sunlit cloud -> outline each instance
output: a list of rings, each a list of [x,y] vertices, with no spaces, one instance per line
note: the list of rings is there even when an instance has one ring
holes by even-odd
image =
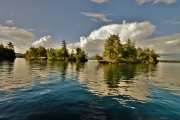
[[[54,47],[54,44],[52,44],[51,36],[49,35],[50,36],[45,36],[41,38],[38,40],[36,40],[35,35],[35,34],[30,31],[37,31],[34,29],[28,29],[24,28],[22,29],[14,27],[7,27],[0,25],[0,43],[4,43],[2,44],[7,45],[7,43],[12,42],[13,46],[14,44],[15,52],[20,53],[25,53],[27,49],[28,50],[31,47],[37,47],[41,45],[42,46],[47,47],[45,48]],[[5,40],[4,38],[5,36]]]
[[[157,33],[156,28],[156,26],[147,21],[141,22],[135,22],[129,23],[123,20],[122,24],[111,24],[103,26],[98,29],[92,31],[89,35],[90,36],[84,37],[85,36],[80,37],[80,41],[76,43],[68,44],[66,46],[70,49],[74,49],[78,47],[79,47],[88,52],[89,56],[94,55],[98,52],[101,56],[104,50],[104,45],[105,41],[111,34],[115,34],[119,35],[122,44],[124,44],[128,38],[136,41],[137,45],[144,49],[148,47],[155,50],[158,54],[175,54],[180,53],[180,33],[176,33],[172,35],[168,36],[163,36],[150,39],[148,39],[148,36],[152,35]],[[41,38],[38,40],[36,39],[34,34],[29,31],[34,31],[34,29],[30,30],[26,29],[22,29],[14,27],[5,27],[1,25],[0,26],[0,43],[7,45],[8,42],[12,42],[15,47],[15,51],[23,53],[31,47],[34,46],[34,47],[43,46],[47,48],[52,47],[57,47],[56,45],[52,43],[52,40],[50,34],[49,36],[45,36]],[[165,23],[171,22],[175,20],[174,19],[171,21],[166,21]]]
[[[153,0],[136,0],[137,3],[141,5],[148,2],[151,2]]]
[[[25,42],[30,41],[31,41],[35,39],[35,35],[31,32],[30,32],[27,30],[14,27],[5,27],[1,25],[0,26],[0,36],[3,36],[8,37],[14,40],[19,41],[27,41]]]
[[[113,21],[108,19],[107,20],[106,15],[109,15],[107,14],[93,13],[86,12],[82,12],[80,13],[86,16],[91,17],[91,19],[95,20],[95,18],[99,18],[101,20],[105,22],[111,22]]]
[[[176,19],[180,17],[178,16],[175,17],[169,20],[167,20],[163,23],[169,23],[173,25],[180,25],[180,21],[179,21]]]
[[[163,2],[167,4],[171,4],[176,2],[176,0],[154,0],[153,4],[157,4],[158,3]]]
[[[167,36],[157,37],[152,39],[148,39],[140,42],[138,42],[138,45],[143,47],[145,47],[143,48],[148,47],[155,50],[157,53],[162,54],[179,54],[180,52],[180,33],[176,33],[171,36]]]
[[[125,43],[128,38],[132,40],[141,41],[143,41],[146,37],[150,35],[154,32],[156,28],[154,25],[147,21],[138,23],[139,22],[127,23],[124,20],[122,24],[112,24],[104,26],[103,26],[100,28],[91,32],[89,36],[87,37],[82,36],[80,39],[80,42],[78,42],[74,44],[69,44],[68,47],[73,48],[80,47],[89,52],[89,53],[93,53],[93,54],[97,52],[102,54],[102,53],[104,50],[104,43],[106,39],[111,35],[109,34],[117,34],[120,36],[121,42],[121,43]]]
[[[149,36],[153,34],[156,34],[156,26],[155,26],[149,22],[146,21],[142,22],[136,22],[128,23],[125,21],[124,20],[122,24],[112,24],[104,26],[96,30],[92,31],[88,37],[83,37],[85,36],[80,37],[80,41],[74,44],[68,44],[68,47],[72,49],[75,49],[76,47],[80,47],[89,53],[90,56],[94,55],[97,53],[101,55],[103,55],[102,54],[104,50],[104,45],[105,41],[110,35],[111,34],[118,34],[120,38],[122,44],[124,44],[127,40],[128,38],[136,41],[137,46],[141,47],[142,49],[146,49],[148,46],[150,49],[154,49],[158,54],[176,54],[180,53],[180,33],[173,34],[172,36],[167,36],[157,37],[152,39],[148,39],[148,35]]]
[[[97,20],[93,18],[91,18],[92,21],[97,22]]]
[[[110,0],[91,0],[91,1],[99,4],[108,2]]]
[[[17,53],[26,53],[24,52],[32,46],[33,45],[29,42],[24,42],[18,41],[14,41],[6,39],[0,39],[0,43],[2,43],[5,47],[10,41],[14,46],[16,54]]]
[[[30,31],[37,31],[34,29],[27,29]]]
[[[152,4],[156,4],[162,2],[167,4],[171,4],[176,2],[176,0],[136,0],[137,3],[141,5],[148,2],[152,2]]]
[[[177,20],[173,21],[170,23],[173,25],[180,25],[180,21],[175,21]]]
[[[36,41],[32,43],[32,45],[37,47],[40,46],[49,47],[53,47],[54,46],[51,39],[51,38],[50,34],[49,36],[45,36]]]
[[[6,23],[8,25],[13,25],[13,23],[14,25],[13,20],[6,20],[5,24]]]
[[[31,47],[35,47],[44,46],[46,48],[54,47],[58,48],[57,47],[56,45],[52,43],[51,36],[49,35],[50,36],[45,36],[34,42],[27,42],[17,41],[13,41],[6,39],[0,39],[0,43],[3,43],[3,45],[6,45],[10,42],[12,42],[13,46],[14,44],[15,52],[18,53],[25,53],[26,51],[27,50]]]

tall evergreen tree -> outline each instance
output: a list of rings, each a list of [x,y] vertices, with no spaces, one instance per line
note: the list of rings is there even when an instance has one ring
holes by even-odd
[[[64,61],[66,57],[67,59],[68,57],[68,49],[66,48],[66,44],[67,44],[65,40],[63,40],[62,43],[61,47],[62,45],[61,51],[62,49],[62,55]]]

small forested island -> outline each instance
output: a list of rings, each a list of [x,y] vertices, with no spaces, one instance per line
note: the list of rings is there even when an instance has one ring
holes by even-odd
[[[1,43],[0,44],[0,60],[14,60],[16,58],[14,49],[14,45],[10,42],[5,46]]]
[[[156,59],[160,56],[154,52],[156,51],[152,50],[154,49],[150,50],[149,48],[147,48],[144,50],[143,51],[140,47],[136,47],[136,45],[135,41],[131,41],[130,39],[127,40],[125,44],[121,44],[120,39],[121,38],[117,35],[113,34],[114,35],[110,35],[109,39],[108,37],[104,45],[103,60],[98,62],[105,63],[139,63],[144,63],[148,64],[152,63],[154,64],[158,63],[158,59]]]
[[[47,59],[49,61],[73,61],[86,62],[87,60],[87,53],[85,53],[85,51],[78,47],[77,49],[76,47],[76,54],[73,49],[69,55],[69,53],[67,47],[66,49],[66,44],[67,44],[65,40],[63,40],[62,43],[62,45],[60,49],[56,49],[52,48],[48,49],[44,49],[46,48],[42,46],[37,47],[39,48],[32,47],[28,50],[27,50],[25,54],[25,58],[29,60],[45,60]]]

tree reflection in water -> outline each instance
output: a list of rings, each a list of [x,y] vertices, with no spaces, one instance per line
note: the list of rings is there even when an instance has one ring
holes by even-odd
[[[132,65],[134,64],[120,65],[113,64],[109,65],[103,65],[104,75],[106,83],[107,84],[109,88],[117,88],[120,81],[124,81],[128,84],[131,84],[133,81],[133,79],[136,75],[144,73],[148,76],[148,74],[149,74],[154,70],[154,66],[156,65],[151,64],[145,65],[147,64],[142,64]]]
[[[148,100],[147,96],[151,94],[148,87],[147,83],[148,83],[147,79],[153,75],[152,73],[156,70],[156,66],[153,65],[141,64],[134,65],[130,64],[119,65],[115,64],[99,64],[94,62],[96,61],[90,61],[85,65],[85,69],[81,72],[79,74],[79,82],[83,85],[87,86],[91,92],[97,95],[104,96],[114,96],[123,95],[131,97],[132,99],[143,100]]]
[[[111,64],[106,65],[98,64],[97,61],[90,61],[86,63],[70,62],[63,62],[59,61],[51,62],[29,62],[22,59],[17,59],[14,63],[10,62],[10,63],[5,62],[1,63],[1,67],[8,67],[7,72],[1,72],[2,79],[1,84],[2,82],[3,89],[14,88],[25,87],[22,89],[26,89],[29,85],[29,87],[35,84],[46,84],[58,82],[57,80],[63,81],[70,80],[77,80],[82,85],[87,87],[89,91],[93,93],[101,96],[118,95],[126,95],[130,96],[135,99],[143,100],[147,100],[147,97],[150,93],[147,86],[147,78],[152,76],[154,71],[156,70],[156,67],[153,65],[137,64],[139,65],[119,65]],[[11,79],[7,76],[11,72]],[[15,79],[11,80],[12,76]]]
[[[117,65],[113,64],[111,65],[105,65],[103,66],[105,81],[108,87],[108,95],[127,95],[133,98],[134,99],[142,100],[146,100],[149,99],[145,96],[148,96],[150,93],[147,86],[147,77],[151,75],[151,73],[155,70],[155,66],[153,65],[140,64],[134,65],[130,64],[126,65]]]

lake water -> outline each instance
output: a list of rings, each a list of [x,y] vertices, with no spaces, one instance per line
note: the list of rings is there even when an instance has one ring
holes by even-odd
[[[97,61],[89,61],[86,63],[76,63],[54,62],[29,62],[21,58],[16,58],[14,62],[2,61],[0,63],[0,119],[5,120],[48,120],[52,119],[67,120],[131,120],[180,120],[180,64],[176,63],[159,63],[156,65],[145,65],[141,64],[137,65],[106,65],[98,64]]]

